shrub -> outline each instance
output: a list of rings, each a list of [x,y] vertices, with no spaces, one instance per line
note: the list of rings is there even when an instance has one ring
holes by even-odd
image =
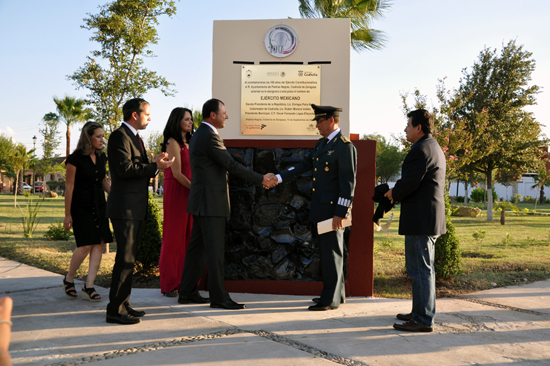
[[[515,205],[509,202],[504,201],[499,203],[494,207],[494,210],[501,211],[499,210],[512,211],[516,212],[519,211],[519,208]]]
[[[464,202],[464,196],[456,196],[456,201],[462,203]]]
[[[522,195],[518,194],[514,194],[511,202],[516,203],[522,202],[521,201],[523,197]]]
[[[446,233],[438,238],[435,244],[435,273],[437,279],[450,279],[458,276],[462,273],[461,262],[461,253],[459,247],[459,239],[456,237],[455,228],[451,220],[451,214],[452,212],[450,202],[447,194],[445,201],[446,215]]]
[[[61,222],[58,219],[56,224],[51,224],[48,229],[48,230],[44,236],[48,239],[50,240],[57,241],[63,240],[64,241],[68,241],[69,239],[73,234],[70,230],[66,230]]]
[[[160,210],[153,198],[153,196],[149,191],[147,215],[143,224],[144,226],[142,234],[141,242],[139,243],[136,264],[138,270],[144,272],[158,266],[160,256],[162,241],[162,222],[160,214]]]
[[[526,196],[525,198],[524,196],[523,202],[528,202],[526,203],[533,202],[534,202],[534,199],[532,197],[528,196]]]
[[[481,188],[476,188],[474,189],[473,189],[470,195],[470,199],[474,202],[484,202],[485,190]],[[493,202],[497,200],[498,196],[496,192],[494,186],[492,189]]]
[[[483,240],[485,237],[486,231],[482,230],[476,230],[472,235],[475,240],[476,238],[476,241],[483,241]]]

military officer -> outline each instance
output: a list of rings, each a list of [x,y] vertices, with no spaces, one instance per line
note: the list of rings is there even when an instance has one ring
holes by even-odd
[[[354,194],[357,159],[356,148],[347,137],[342,135],[339,126],[339,113],[342,109],[329,106],[319,106],[312,104],[315,115],[316,126],[322,136],[313,149],[311,156],[276,176],[279,183],[286,181],[313,169],[313,182],[310,220],[314,225],[313,231],[317,232],[316,223],[332,218],[332,231],[317,236],[317,241],[319,246],[323,280],[323,288],[320,298],[312,299],[317,305],[310,306],[309,310],[320,311],[336,309],[345,300],[344,272],[343,274],[344,234],[343,221],[349,214]]]

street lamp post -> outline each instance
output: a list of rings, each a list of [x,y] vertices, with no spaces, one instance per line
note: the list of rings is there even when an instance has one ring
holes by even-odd
[[[35,187],[35,177],[34,168],[33,166],[32,173],[32,189],[36,194]],[[33,148],[36,152],[36,143],[37,139],[36,135],[32,137],[33,143]]]

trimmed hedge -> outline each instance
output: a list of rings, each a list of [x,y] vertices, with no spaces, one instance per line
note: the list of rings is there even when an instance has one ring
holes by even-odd
[[[451,216],[452,210],[448,194],[447,193],[445,198],[446,220],[446,233],[438,238],[435,244],[435,269],[436,279],[450,279],[458,276],[462,273],[461,252],[459,246],[459,241],[456,235],[455,228],[451,220]]]
[[[158,266],[160,256],[162,241],[162,223],[160,210],[151,193],[149,191],[147,215],[145,219],[141,242],[139,243],[136,264],[139,271],[147,271]]]

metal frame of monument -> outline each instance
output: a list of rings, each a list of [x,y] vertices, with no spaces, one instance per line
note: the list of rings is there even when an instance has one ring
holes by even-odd
[[[283,19],[276,20],[215,21],[213,43],[213,97],[223,100],[227,107],[229,118],[225,128],[220,131],[227,147],[276,148],[313,148],[318,136],[259,135],[243,136],[240,120],[241,114],[241,77],[243,65],[321,65],[321,75],[320,104],[333,105],[344,108],[341,118],[340,127],[344,135],[350,136],[357,148],[358,162],[354,202],[352,210],[353,222],[349,237],[346,294],[350,296],[373,296],[373,228],[372,217],[374,210],[374,203],[371,198],[374,194],[375,178],[375,153],[376,145],[375,141],[359,140],[357,135],[349,134],[349,93],[350,25],[349,19]],[[322,288],[322,282],[303,281],[225,280],[227,291],[238,292],[301,295],[318,295]],[[279,24],[284,24],[293,28],[296,32],[299,43],[294,47],[290,56],[284,58],[276,58],[267,52],[264,43],[264,35]]]

